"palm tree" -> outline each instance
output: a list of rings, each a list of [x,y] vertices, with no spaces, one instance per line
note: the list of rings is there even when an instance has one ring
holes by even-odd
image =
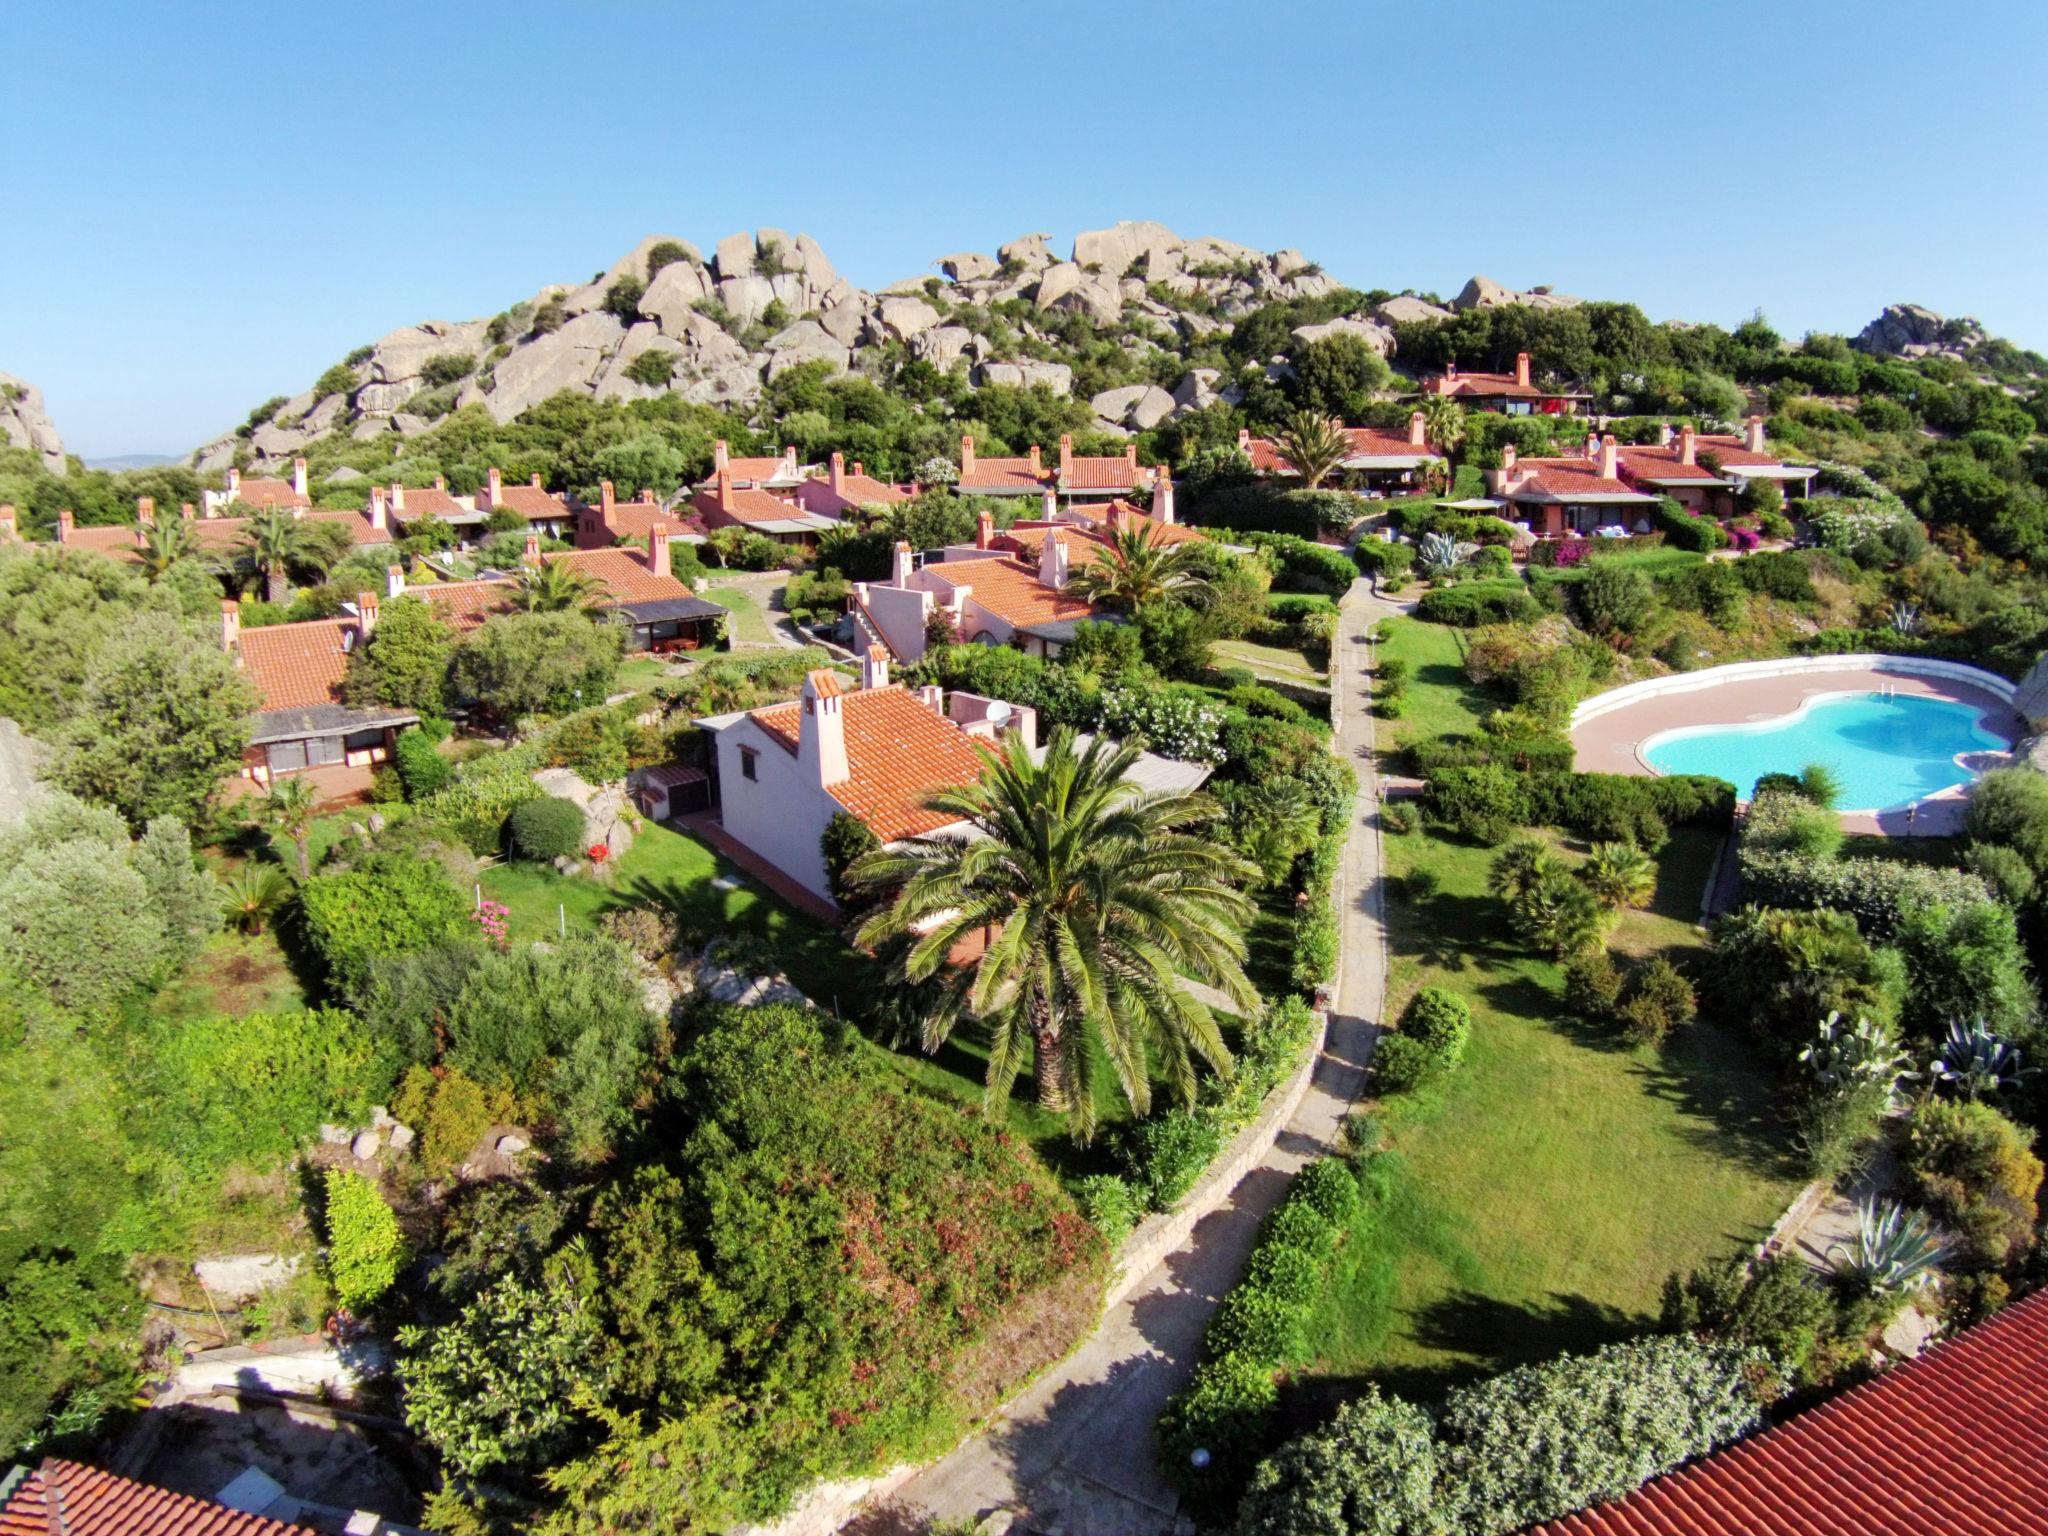
[[[299,877],[302,882],[310,877],[309,839],[312,826],[317,817],[317,798],[311,784],[303,777],[295,776],[287,778],[274,778],[268,787],[264,808],[267,819],[294,843]]]
[[[539,564],[523,568],[516,579],[513,601],[518,608],[530,614],[588,610],[597,603],[600,591],[598,582],[582,569],[559,561],[543,561]]]
[[[1005,1103],[1028,1050],[1034,1061],[1039,1100],[1085,1142],[1096,1128],[1096,1061],[1106,1060],[1134,1113],[1148,1112],[1153,1068],[1160,1064],[1184,1103],[1194,1099],[1196,1055],[1223,1073],[1231,1062],[1209,1010],[1183,983],[1186,977],[1220,988],[1237,1008],[1254,1009],[1260,998],[1243,972],[1244,936],[1256,906],[1239,888],[1258,872],[1206,830],[1221,812],[1209,797],[1189,793],[1143,794],[1129,776],[1139,752],[1098,738],[1082,753],[1065,728],[1054,736],[1040,762],[1014,734],[1000,752],[981,748],[985,766],[979,782],[933,796],[931,807],[959,818],[976,835],[932,839],[867,853],[848,870],[849,885],[884,894],[856,931],[862,945],[903,944],[893,966],[901,983],[916,985],[940,975],[957,943],[993,927],[1000,930],[976,961],[945,974],[947,985],[922,1022],[922,1045],[936,1051],[966,1014],[990,1031],[986,1105],[992,1113]]]
[[[198,556],[198,544],[190,524],[185,518],[179,517],[155,521],[145,529],[137,558],[146,577],[153,585],[180,561]]]
[[[1445,457],[1447,485],[1455,485],[1458,455],[1467,437],[1466,410],[1460,402],[1448,396],[1430,394],[1423,397],[1422,406],[1426,440],[1440,449]]]
[[[1656,871],[1654,861],[1631,841],[1597,843],[1580,871],[1580,877],[1606,909],[1639,908],[1647,905],[1655,889]]]
[[[1072,578],[1075,591],[1088,600],[1129,613],[1169,595],[1198,606],[1212,594],[1208,578],[1194,565],[1196,545],[1188,542],[1169,544],[1151,521],[1134,519],[1112,529],[1099,555]]]
[[[1306,489],[1314,490],[1349,455],[1350,445],[1338,420],[1310,411],[1301,411],[1289,416],[1275,439],[1283,454],[1299,473]]]
[[[1237,799],[1235,817],[1239,846],[1262,871],[1266,885],[1278,885],[1289,873],[1297,856],[1313,844],[1321,827],[1321,811],[1302,780],[1282,777],[1247,786]]]
[[[225,915],[243,934],[260,935],[266,922],[283,905],[290,888],[282,872],[272,864],[250,862],[245,864],[231,877],[222,877],[221,905]]]
[[[307,544],[300,522],[288,514],[272,511],[257,518],[245,532],[244,559],[264,580],[266,601],[281,605],[289,596],[289,570],[302,563]]]
[[[1562,960],[1597,946],[1604,938],[1609,916],[1585,884],[1558,868],[1535,880],[1511,900],[1510,919],[1514,927],[1528,940],[1550,950]]]

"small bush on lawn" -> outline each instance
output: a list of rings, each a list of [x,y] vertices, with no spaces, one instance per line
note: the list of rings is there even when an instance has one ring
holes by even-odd
[[[1406,1035],[1392,1033],[1382,1035],[1375,1045],[1371,1061],[1373,1079],[1380,1092],[1407,1092],[1418,1086],[1430,1076],[1433,1064],[1432,1052],[1422,1042]]]
[[[1399,1024],[1400,1036],[1416,1041],[1427,1053],[1427,1071],[1433,1074],[1453,1069],[1460,1063],[1469,1039],[1471,1019],[1469,1004],[1462,996],[1445,988],[1430,986],[1419,990],[1404,1008]]]
[[[1383,719],[1393,720],[1402,718],[1405,713],[1405,698],[1396,694],[1383,696],[1376,702],[1376,713]]]
[[[1127,1133],[1124,1149],[1128,1180],[1150,1210],[1169,1211],[1189,1192],[1221,1148],[1221,1132],[1206,1115],[1176,1107],[1142,1122]]]
[[[1518,581],[1473,581],[1452,586],[1435,588],[1423,596],[1417,607],[1417,616],[1425,621],[1463,627],[1508,622],[1526,622],[1539,617],[1540,608],[1524,584]]]
[[[1402,658],[1387,658],[1378,662],[1374,671],[1383,694],[1394,695],[1405,691],[1411,672],[1410,664]]]
[[[1674,1029],[1690,1022],[1697,1011],[1696,997],[1690,982],[1667,960],[1656,958],[1647,963],[1637,975],[1632,994],[1619,1010],[1624,1029],[1638,1043],[1659,1043]]]
[[[1119,1248],[1134,1229],[1144,1212],[1140,1199],[1125,1179],[1110,1174],[1091,1175],[1081,1181],[1077,1191],[1077,1202],[1085,1216],[1101,1235],[1106,1245],[1113,1251]]]
[[[333,1168],[325,1174],[325,1220],[328,1236],[327,1266],[330,1282],[341,1307],[356,1313],[376,1302],[394,1282],[403,1259],[403,1245],[395,1215],[369,1180],[351,1171]]]
[[[549,795],[523,803],[512,811],[508,825],[512,847],[522,857],[537,863],[551,863],[556,860],[577,857],[585,849],[588,830],[585,812],[570,800]]]
[[[1565,1003],[1574,1013],[1591,1022],[1604,1022],[1612,1019],[1618,1010],[1623,987],[1623,977],[1608,953],[1603,950],[1590,950],[1572,956],[1565,966]]]
[[[1404,835],[1414,830],[1419,820],[1419,814],[1414,804],[1408,801],[1388,801],[1383,806],[1381,814],[1383,830],[1396,835]]]

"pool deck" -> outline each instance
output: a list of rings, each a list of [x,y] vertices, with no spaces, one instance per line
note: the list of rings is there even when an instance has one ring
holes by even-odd
[[[1674,728],[1758,723],[1791,714],[1805,701],[1824,695],[1879,691],[1959,702],[1983,710],[1985,727],[2015,742],[2025,734],[2024,726],[2010,704],[1987,691],[1958,681],[1874,667],[1731,681],[1724,686],[1679,694],[1649,697],[1585,721],[1571,732],[1578,770],[1655,776],[1655,770],[1642,758],[1641,743]],[[1901,836],[1949,836],[1960,830],[1968,787],[1960,785],[1920,800],[1914,808],[1845,814],[1839,819],[1846,832]]]

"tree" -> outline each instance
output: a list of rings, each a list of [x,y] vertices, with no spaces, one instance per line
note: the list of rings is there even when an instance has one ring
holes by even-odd
[[[157,815],[174,815],[190,824],[204,809],[222,776],[238,766],[249,735],[251,713],[258,701],[254,688],[218,647],[206,645],[166,616],[139,616],[98,654],[87,677],[77,716],[56,734],[55,781],[74,792],[115,806],[135,826]]]
[[[199,553],[197,541],[189,522],[183,516],[162,518],[145,529],[138,553],[138,562],[147,579],[153,584],[159,581],[180,561],[197,557]]]
[[[1454,484],[1461,451],[1467,439],[1468,427],[1464,405],[1452,397],[1436,394],[1426,394],[1422,400],[1421,407],[1424,417],[1425,439],[1443,452],[1448,480]]]
[[[74,837],[20,850],[0,875],[0,964],[43,991],[61,1007],[84,1011],[109,1006],[156,970],[166,937],[141,875],[127,862],[125,842],[117,849],[92,838]]]
[[[517,608],[526,613],[584,612],[599,602],[603,590],[600,583],[585,571],[561,561],[544,561],[537,565],[524,567],[516,578],[513,600]]]
[[[222,877],[219,899],[222,912],[240,933],[250,935],[261,934],[265,924],[284,905],[292,889],[285,875],[274,864],[246,862],[231,876]]]
[[[263,579],[266,601],[281,605],[289,596],[289,572],[306,563],[311,550],[302,522],[288,514],[273,510],[256,518],[245,532],[242,560]]]
[[[454,649],[453,636],[427,603],[415,597],[403,596],[385,605],[368,640],[351,654],[343,687],[344,701],[357,708],[379,704],[412,710],[427,718],[445,714],[449,663]]]
[[[1328,1425],[1289,1443],[1254,1472],[1238,1515],[1236,1531],[1241,1536],[1417,1536],[1432,1530],[1437,1455],[1432,1421],[1425,1411],[1368,1384],[1360,1396],[1343,1405]]]
[[[1293,360],[1295,368],[1293,395],[1304,409],[1321,412],[1344,421],[1362,421],[1378,391],[1387,385],[1391,371],[1382,356],[1360,335],[1338,333],[1296,348]]]
[[[1603,907],[1612,910],[1646,907],[1654,892],[1657,872],[1654,861],[1632,842],[1597,843],[1579,873],[1581,878]]]
[[[294,844],[299,881],[303,882],[311,876],[309,841],[313,824],[317,817],[318,800],[311,783],[302,776],[274,777],[268,786],[262,809],[265,819]]]
[[[1950,1023],[1980,1016],[1995,1034],[2008,1037],[2030,1033],[2037,1014],[2035,993],[2028,976],[2014,911],[2001,902],[1928,903],[1903,912],[1891,938],[1905,959],[1908,985],[1900,1020],[1907,1035],[1925,1041],[1938,1040]]]
[[[610,623],[595,623],[575,612],[502,614],[487,621],[457,649],[452,672],[457,689],[511,719],[535,713],[559,713],[602,700],[609,693],[623,646],[623,631]]]
[[[987,1103],[992,1110],[1006,1101],[1028,1047],[1035,1061],[1040,1103],[1066,1116],[1077,1139],[1088,1140],[1095,1127],[1095,1061],[1105,1058],[1135,1113],[1147,1113],[1155,1058],[1186,1103],[1194,1098],[1196,1056],[1227,1073],[1231,1061],[1207,1007],[1184,987],[1183,975],[1220,987],[1243,1009],[1257,1006],[1257,995],[1241,968],[1253,905],[1239,889],[1257,870],[1205,831],[1220,813],[1208,797],[1177,793],[1143,797],[1129,775],[1138,751],[1098,739],[1078,753],[1071,732],[1060,730],[1039,763],[1015,736],[999,752],[987,752],[980,782],[934,796],[933,806],[970,824],[981,836],[884,848],[860,859],[848,873],[854,886],[888,894],[858,930],[863,945],[908,940],[894,966],[900,980],[917,984],[938,975],[959,940],[1001,925],[978,960],[951,975],[947,995],[924,1023],[923,1046],[936,1051],[965,1012],[990,1032]]]
[[[1071,585],[1085,599],[1131,614],[1144,605],[1172,597],[1191,604],[1202,604],[1211,590],[1210,583],[1196,563],[1191,542],[1168,543],[1149,520],[1133,520],[1112,530],[1105,548],[1076,574]]]
[[[1655,589],[1646,571],[1611,560],[1592,561],[1578,590],[1579,609],[1591,631],[1623,645],[1638,633],[1655,606]]]
[[[166,939],[180,962],[189,959],[222,924],[215,879],[196,862],[188,828],[175,817],[153,817],[130,854],[131,863],[143,880],[151,904],[163,923]]]
[[[1316,490],[1349,454],[1349,442],[1337,420],[1313,411],[1303,410],[1290,415],[1277,435],[1277,443],[1284,457],[1300,473],[1304,489]]]
[[[468,920],[469,902],[436,864],[399,855],[379,853],[346,871],[319,874],[302,885],[300,897],[307,935],[337,981],[345,987],[358,986],[374,960],[381,956],[437,948],[474,932]]]
[[[149,614],[176,618],[179,602],[169,583],[150,587],[133,568],[88,550],[17,542],[0,542],[0,712],[36,731],[70,718],[76,711],[87,673],[107,644]]]
[[[1567,958],[1600,944],[1611,917],[1584,883],[1560,869],[1540,878],[1510,903],[1510,921],[1525,938],[1552,951],[1560,958]]]

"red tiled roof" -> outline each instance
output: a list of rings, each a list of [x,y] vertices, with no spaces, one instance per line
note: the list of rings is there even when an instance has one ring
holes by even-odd
[[[1453,398],[1467,397],[1532,399],[1587,398],[1581,391],[1520,384],[1513,373],[1461,372],[1447,382],[1440,376],[1432,376],[1426,386],[1427,392],[1447,394]]]
[[[1646,495],[1620,480],[1603,477],[1596,461],[1584,458],[1520,459],[1514,472],[1520,483],[1506,494],[1509,500],[1549,498],[1567,500],[1592,496],[1613,497],[1641,497]]]
[[[493,615],[511,610],[514,585],[510,580],[493,580],[429,583],[406,586],[403,595],[418,598],[427,603],[437,617],[458,634],[475,629]]]
[[[1064,483],[1069,490],[1127,490],[1150,483],[1154,472],[1141,466],[1134,471],[1127,457],[1075,457],[1070,460]]]
[[[911,492],[868,475],[848,472],[842,475],[839,491],[835,492],[827,477],[812,477],[795,488],[795,497],[804,509],[826,515],[835,515],[858,506],[895,504],[910,500]]]
[[[925,802],[938,791],[976,781],[984,765],[978,752],[958,727],[897,685],[840,694],[849,778],[828,788],[833,797],[886,843],[928,832],[957,822],[958,817],[929,809]],[[754,711],[751,718],[788,752],[796,753],[802,701]]]
[[[562,498],[540,487],[531,485],[502,484],[497,503],[531,521],[544,521],[569,518],[569,508]]]
[[[1619,466],[1625,477],[1655,481],[1697,481],[1710,482],[1719,480],[1712,470],[1699,463],[1688,465],[1681,462],[1679,445],[1675,443],[1668,445],[1629,445],[1618,448]]]
[[[729,458],[726,466],[731,478],[736,485],[745,482],[759,482],[778,478],[786,467],[785,459],[781,456],[768,457],[747,457]],[[715,482],[715,473],[707,483]]]
[[[1442,458],[1441,450],[1432,445],[1411,444],[1405,430],[1383,429],[1367,427],[1345,427],[1341,430],[1347,441],[1347,458],[1384,457]],[[1245,447],[1255,471],[1268,474],[1294,474],[1299,472],[1275,440],[1253,437]]]
[[[331,619],[241,629],[237,645],[244,672],[261,694],[261,708],[264,712],[337,703],[356,626],[354,620]]]
[[[140,546],[142,530],[136,524],[115,524],[117,525],[74,526],[69,535],[61,541],[66,547],[94,550],[112,555],[133,559]]]
[[[470,509],[448,492],[437,487],[404,487],[405,506],[397,515],[407,520],[434,517],[446,518],[454,515],[467,513]]]
[[[682,520],[673,512],[664,509],[658,500],[614,502],[608,510],[600,506],[588,509],[612,537],[644,540],[658,521],[668,523],[672,528],[680,526]]]
[[[721,507],[717,490],[700,491],[692,499],[692,510],[711,524],[722,517],[741,524],[786,520],[801,513],[801,508],[767,491],[750,488],[734,488],[729,495],[729,505]]]
[[[0,1536],[314,1536],[309,1528],[245,1513],[214,1503],[134,1481],[74,1462],[49,1457],[22,1479],[0,1511]]]
[[[618,603],[646,602],[692,596],[688,585],[670,574],[656,572],[649,567],[646,548],[619,548],[583,551],[564,551],[545,554],[542,558],[550,564],[563,564],[584,572],[601,582],[611,602]]]
[[[1924,1354],[1788,1422],[1659,1479],[1623,1499],[1536,1528],[1530,1536],[2010,1536],[2048,1531],[2048,1293],[2036,1293]]]
[[[1035,565],[1008,555],[943,561],[927,565],[925,571],[937,574],[951,584],[971,586],[970,599],[1016,628],[1090,618],[1096,610],[1086,601],[1044,584]],[[1077,539],[1086,537],[1072,529]]]
[[[1051,483],[1057,470],[1043,465],[1035,473],[1028,458],[977,458],[971,470],[963,469],[955,486],[963,491],[1038,491]]]
[[[233,493],[233,500],[258,510],[311,506],[310,498],[296,490],[291,481],[273,478],[256,478],[242,477]]]
[[[92,527],[74,527],[65,547],[92,549],[118,559],[137,561],[140,545],[139,526],[133,523]],[[220,553],[240,551],[255,521],[251,518],[197,517],[186,521],[200,549]],[[392,543],[396,537],[389,529],[377,530],[364,513],[345,511],[305,511],[298,520],[313,524],[332,524],[343,528],[357,547]]]

